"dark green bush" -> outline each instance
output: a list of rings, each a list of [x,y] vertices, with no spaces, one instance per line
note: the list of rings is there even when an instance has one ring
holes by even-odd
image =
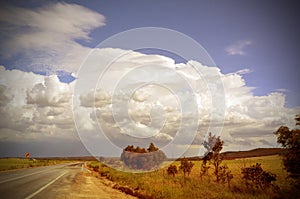
[[[245,182],[248,188],[249,187],[259,189],[264,189],[275,186],[271,183],[276,180],[276,175],[270,172],[264,171],[261,166],[261,164],[256,163],[256,165],[253,165],[249,167],[242,168],[242,178]]]
[[[185,158],[184,157],[181,161],[181,166],[180,164],[179,169],[183,171],[184,175],[185,178],[186,174],[188,174],[188,177],[190,173],[192,169],[192,168],[194,165],[194,163],[190,161],[189,161]]]
[[[171,176],[175,177],[175,174],[179,173],[178,172],[176,165],[170,165],[167,169],[167,174],[169,175],[173,175]]]

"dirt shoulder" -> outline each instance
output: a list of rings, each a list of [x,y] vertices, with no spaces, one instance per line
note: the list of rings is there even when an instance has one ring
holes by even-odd
[[[123,199],[136,199],[136,197],[131,196],[121,192],[111,187],[111,182],[106,179],[100,179],[96,177],[93,173],[87,172],[81,172],[76,174],[76,176],[70,177],[71,181],[68,186],[57,187],[56,191],[55,198],[59,199],[62,198],[74,199],[79,198],[91,198],[112,199],[116,199],[114,198]],[[66,183],[63,184],[66,185]]]

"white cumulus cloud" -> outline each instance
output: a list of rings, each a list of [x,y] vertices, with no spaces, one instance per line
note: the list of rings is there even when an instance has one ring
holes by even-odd
[[[0,123],[0,141],[21,142],[28,141],[37,142],[50,139],[60,139],[76,140],[77,134],[76,128],[81,132],[80,137],[88,147],[95,147],[101,155],[102,148],[112,141],[119,149],[111,152],[114,156],[120,152],[121,148],[129,144],[138,144],[143,146],[153,142],[162,147],[172,142],[173,149],[166,149],[167,154],[179,155],[184,146],[190,149],[187,154],[192,155],[198,155],[201,143],[209,131],[220,135],[225,142],[225,150],[240,150],[261,147],[272,147],[277,146],[273,132],[281,125],[294,126],[294,116],[299,112],[299,108],[286,108],[285,103],[285,95],[279,91],[260,96],[253,95],[253,88],[248,86],[242,75],[243,72],[224,74],[216,67],[209,67],[195,61],[191,61],[178,67],[171,59],[161,56],[150,55],[118,49],[96,49],[96,55],[101,59],[92,59],[88,64],[90,71],[70,84],[64,84],[54,75],[44,76],[17,70],[7,70],[1,65],[0,70],[0,112],[2,116]],[[127,53],[120,60],[116,60],[101,78],[98,85],[90,85],[94,77],[97,81],[99,76],[93,76],[99,67],[104,67],[109,60],[120,53]],[[216,77],[220,79],[224,93],[224,104],[220,101],[213,105],[213,98],[222,95],[218,93],[213,93],[219,85],[215,84]],[[75,86],[81,79],[85,80],[82,89],[78,93],[74,93]],[[222,119],[222,114],[216,110],[224,110],[224,124],[218,119]],[[211,121],[212,113],[216,113],[218,121]],[[156,63],[155,67],[146,67],[152,61]],[[75,101],[72,114],[72,94]],[[194,128],[195,121],[198,126]],[[192,105],[196,102],[196,108]],[[76,124],[75,129],[74,116]]]

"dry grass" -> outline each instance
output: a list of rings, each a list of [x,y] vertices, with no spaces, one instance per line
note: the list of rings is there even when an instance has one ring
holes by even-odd
[[[266,190],[251,190],[247,188],[241,177],[241,168],[252,165],[260,162],[264,170],[269,171],[277,175],[276,185],[283,189],[289,189],[290,186],[286,178],[287,174],[283,168],[280,156],[275,155],[273,156],[269,156],[228,160],[224,160],[222,164],[227,164],[234,177],[231,182],[231,186],[229,187],[225,184],[216,183],[211,169],[209,176],[205,176],[201,181],[199,174],[201,161],[194,161],[195,164],[189,177],[184,180],[182,172],[178,174],[174,177],[167,175],[166,168],[161,169],[153,172],[145,173],[132,173],[117,171],[108,167],[103,166],[97,162],[90,163],[92,167],[98,165],[100,174],[117,183],[121,186],[129,187],[136,192],[150,198],[162,198],[166,199],[187,198],[261,198],[272,198],[278,195],[277,190],[270,189]],[[172,164],[179,166],[180,162],[173,162]]]
[[[52,165],[65,162],[67,161],[59,160],[44,160],[36,159],[38,160],[33,159],[23,158],[1,158],[0,161],[0,171],[10,170],[17,169],[28,168],[32,167],[45,166]]]

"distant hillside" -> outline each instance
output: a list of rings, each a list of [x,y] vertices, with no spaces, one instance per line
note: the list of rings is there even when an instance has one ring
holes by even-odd
[[[241,158],[256,157],[274,155],[278,155],[283,154],[284,149],[280,148],[256,148],[258,149],[254,149],[247,151],[229,151],[222,153],[224,155],[224,159],[234,159]],[[201,160],[201,157],[194,156],[196,157],[186,157],[188,160],[193,161]],[[183,158],[178,158],[177,161],[182,159]]]
[[[230,151],[222,153],[223,154],[225,159],[246,158],[249,157],[251,157],[267,156],[272,155],[279,155],[283,153],[284,149],[278,148],[258,148],[256,149],[255,149],[247,151]]]
[[[78,161],[94,161],[98,159],[92,156],[79,156],[77,157],[34,157],[34,159],[45,160],[63,160]]]

